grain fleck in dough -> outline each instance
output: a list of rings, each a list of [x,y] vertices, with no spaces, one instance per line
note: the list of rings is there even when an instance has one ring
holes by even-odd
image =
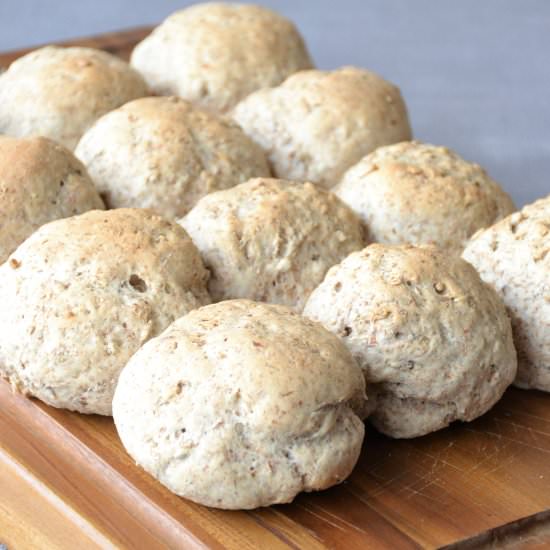
[[[361,418],[365,403],[365,383],[360,369],[339,339],[319,325],[302,317],[286,307],[256,303],[245,300],[232,300],[200,308],[179,319],[138,351],[122,372],[113,403],[114,420],[124,446],[137,463],[177,494],[204,505],[229,509],[248,509],[291,501],[299,492],[324,489],[342,481],[350,474],[358,458],[365,432]]]
[[[514,384],[522,388],[530,388],[550,391],[550,195],[529,205],[487,229],[476,233],[464,250],[463,257],[478,270],[483,280],[495,288],[507,307],[511,316],[515,344],[518,354],[518,374]]]
[[[200,251],[206,265],[211,271],[209,289],[214,301],[239,298],[283,304],[301,311],[309,294],[322,280],[328,268],[340,261],[351,252],[364,246],[363,228],[355,214],[334,195],[310,183],[300,183],[258,177],[228,190],[213,193],[203,198],[180,222],[188,232]]]
[[[378,148],[349,169],[333,191],[356,212],[367,226],[373,241],[389,244],[435,244],[455,253],[460,253],[468,239],[480,228],[487,227],[514,211],[515,207],[509,195],[478,165],[466,161],[449,149],[413,141]]]
[[[75,47],[64,48],[49,46],[34,51],[14,61],[6,72],[0,75],[0,132],[17,137],[40,135],[48,137],[73,150],[81,136],[97,118],[128,101],[149,94],[143,78],[124,61],[106,52],[89,48]]]
[[[56,219],[64,218],[94,209],[103,209],[104,205],[94,185],[82,164],[64,147],[46,138],[41,137],[29,138],[14,138],[0,135],[0,263],[5,262],[9,255],[28,237],[43,224]]]
[[[336,184],[346,169],[357,162],[365,155],[380,146],[411,139],[411,132],[406,107],[398,88],[370,71],[352,67],[346,67],[330,72],[315,70],[297,72],[279,86],[257,91],[238,104],[232,112],[233,117],[242,127],[246,133],[266,150],[275,176],[283,179],[312,181],[328,188]]]
[[[210,113],[195,108],[188,102],[176,97],[150,97],[132,101],[100,118],[82,138],[75,153],[86,165],[109,208],[130,207],[150,208],[168,218],[182,217],[203,196],[213,191],[228,188],[254,177],[270,176],[270,169],[262,149],[245,135],[236,124]]]
[[[392,246],[373,244],[351,255],[329,271],[324,281],[311,295],[304,309],[304,315],[320,322],[327,328],[341,337],[364,371],[370,389],[377,392],[377,407],[370,419],[379,430],[392,437],[407,438],[423,435],[444,427],[456,420],[470,421],[489,410],[500,398],[516,374],[517,364],[510,322],[504,306],[494,290],[483,283],[474,269],[459,257],[447,254],[433,246]]]
[[[132,354],[146,341],[159,333],[175,319],[202,305],[210,303],[206,288],[207,272],[194,245],[182,228],[146,210],[119,209],[108,211],[94,211],[44,225],[23,243],[0,268],[0,373],[19,391],[36,397],[53,406],[81,412],[110,415],[113,392],[119,373]]]
[[[134,49],[131,58],[131,64],[142,73],[153,91],[162,95],[177,95],[211,110],[225,112],[250,93],[260,88],[277,85],[291,74],[299,70],[311,68],[313,64],[303,40],[295,26],[287,19],[261,6],[238,4],[204,3],[181,10],[171,15]]]

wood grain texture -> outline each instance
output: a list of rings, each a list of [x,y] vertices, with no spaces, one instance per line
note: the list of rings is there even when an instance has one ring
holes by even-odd
[[[340,548],[348,550],[363,548],[433,548],[449,545],[456,549],[489,547],[497,540],[500,548],[509,543],[516,548],[525,540],[543,547],[550,542],[550,466],[550,395],[511,389],[491,412],[471,424],[456,424],[450,428],[416,440],[392,441],[369,428],[360,461],[349,481],[322,493],[302,494],[291,504],[245,512],[231,512],[209,509],[176,497],[136,466],[122,448],[111,419],[61,411],[12,393],[8,385],[0,380],[0,540],[14,548],[185,548],[198,547],[247,549],[270,548]],[[134,44],[150,30],[145,28],[71,42],[104,49],[127,58]],[[0,55],[0,66],[6,66],[25,51]]]
[[[91,525],[76,514],[56,495],[52,493],[40,482],[28,473],[26,469],[13,461],[9,455],[0,450],[0,540],[11,547],[42,548],[108,548],[112,543]]]
[[[360,462],[348,482],[325,492],[299,495],[293,504],[246,512],[229,512],[209,509],[174,496],[135,465],[122,448],[111,419],[77,414],[51,408],[36,401],[12,393],[6,382],[0,382],[0,462],[10,461],[25,469],[27,478],[41,487],[41,494],[50,494],[49,504],[62,518],[88,526],[88,537],[101,537],[119,548],[171,548],[199,546],[251,549],[258,548],[433,548],[461,541],[550,508],[550,395],[511,389],[500,403],[487,415],[470,424],[458,424],[435,434],[414,440],[395,442],[369,429]],[[0,506],[9,507],[4,493]]]

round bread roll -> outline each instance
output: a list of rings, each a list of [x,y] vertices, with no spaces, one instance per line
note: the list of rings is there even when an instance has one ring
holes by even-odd
[[[108,207],[141,207],[153,209],[163,216],[174,218],[184,216],[201,197],[213,191],[228,188],[256,176],[270,176],[270,170],[262,149],[246,136],[237,125],[209,113],[193,108],[187,101],[174,97],[149,97],[135,100],[103,116],[83,135],[75,153],[86,165]]]
[[[191,240],[182,228],[145,210],[120,209],[103,212],[94,211],[44,225],[22,244],[0,268],[0,372],[19,391],[36,397],[53,406],[86,413],[111,414],[112,395],[119,373],[130,357],[145,341],[161,332],[175,319],[202,305],[210,303],[206,288],[207,273]]]
[[[266,150],[275,175],[280,178],[312,181],[329,188],[337,183],[345,170],[365,155],[380,146],[412,138],[406,108],[398,88],[369,71],[351,67],[345,67],[331,72],[314,70],[298,72],[276,88],[260,90],[252,94],[236,106],[232,115],[247,134]]]
[[[365,157],[346,172],[342,180],[332,190],[358,214],[366,225],[373,241],[390,244],[435,244],[459,255],[467,241],[478,229],[489,226],[514,211],[515,207],[510,197],[479,165],[467,162],[447,148],[416,142],[405,142],[380,148]]]
[[[197,309],[174,323],[159,336],[149,342],[134,355],[122,372],[113,401],[114,420],[124,446],[135,461],[176,494],[208,506],[229,509],[248,509],[291,501],[299,492],[324,489],[342,481],[350,474],[358,458],[364,435],[364,426],[360,418],[365,402],[365,383],[360,369],[339,339],[319,325],[304,318],[285,307],[240,300],[232,300]]]
[[[505,304],[511,317],[515,344],[518,354],[518,374],[515,382],[516,386],[550,391],[550,195],[529,205],[489,228],[476,234],[464,250],[463,257],[478,270],[483,280],[495,288]]]
[[[186,8],[171,15],[134,49],[131,58],[131,64],[142,73],[153,91],[161,95],[177,95],[211,110],[225,112],[250,93],[260,88],[277,85],[294,72],[312,67],[311,58],[297,29],[289,20],[261,6],[238,4],[206,3]]]
[[[104,205],[95,187],[82,164],[64,147],[46,138],[39,137],[20,139],[0,135],[0,263],[3,263],[14,250],[41,225],[53,220],[67,217],[94,209],[103,209]]]
[[[329,271],[324,281],[311,295],[304,309],[304,315],[321,322],[330,330],[341,337],[364,371],[370,389],[377,392],[377,407],[370,419],[377,429],[392,437],[405,438],[420,436],[447,426],[455,420],[470,421],[488,411],[499,399],[516,374],[517,364],[510,323],[504,306],[493,289],[483,283],[474,269],[459,257],[447,254],[435,247],[391,246],[374,244],[348,257]]]
[[[128,101],[148,94],[148,89],[141,76],[122,60],[106,52],[89,48],[74,47],[66,48],[48,46],[32,52],[13,62],[7,71],[0,76],[0,133],[21,137],[33,135],[41,135],[52,138],[73,150],[81,136],[98,117]]]
[[[364,246],[363,229],[356,215],[333,194],[309,183],[299,183],[273,179],[257,178],[227,190],[213,193],[203,198],[180,222],[187,231],[200,251],[205,264],[210,270],[209,290],[214,301],[239,298],[283,304],[301,311],[308,296],[322,280],[327,270],[352,252]]]

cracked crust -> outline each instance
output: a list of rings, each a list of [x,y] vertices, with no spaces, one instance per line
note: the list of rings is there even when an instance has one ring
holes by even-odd
[[[340,341],[321,326],[300,316],[286,307],[255,303],[247,300],[232,300],[201,308],[178,320],[134,355],[122,373],[114,397],[113,410],[116,426],[126,450],[139,464],[176,494],[208,506],[230,509],[247,509],[292,501],[298,492],[324,489],[342,481],[350,474],[358,458],[364,434],[364,427],[360,417],[365,407],[365,384],[361,371]]]
[[[313,64],[303,40],[295,26],[287,19],[263,7],[251,5],[237,4],[206,3],[197,5],[177,12],[171,15],[134,49],[131,58],[131,64],[142,73],[153,91],[161,95],[177,95],[211,110],[225,112],[253,91],[278,84],[291,74],[299,70],[311,68]]]
[[[323,323],[325,327],[341,337],[364,371],[370,390],[377,392],[377,407],[370,420],[382,432],[393,437],[415,437],[443,428],[455,420],[470,421],[489,410],[499,399],[516,374],[517,363],[510,322],[504,306],[493,289],[483,283],[477,273],[467,262],[431,246],[393,246],[374,244],[352,255],[330,270],[322,283],[311,295],[304,309],[304,315]]]
[[[243,298],[282,304],[301,310],[309,294],[322,280],[328,268],[340,261],[351,252],[364,246],[363,229],[356,215],[333,194],[311,184],[264,178],[257,178],[235,187],[205,196],[180,222],[190,235],[201,253],[205,264],[211,271],[209,289],[214,301],[232,298]]]
[[[140,75],[121,59],[106,52],[89,48],[75,47],[65,48],[49,46],[34,51],[13,62],[7,71],[0,76],[0,133],[21,137],[36,135],[43,135],[61,143],[72,150],[81,136],[97,118],[128,101],[148,94],[147,86]]]
[[[100,118],[82,138],[75,153],[86,165],[96,185],[109,208],[130,207],[150,208],[169,219],[184,216],[201,197],[211,192],[228,188],[254,177],[271,175],[262,149],[248,138],[236,124],[210,113],[195,108],[188,102],[176,97],[137,99]]]
[[[48,139],[40,137],[20,139],[0,135],[0,263],[5,262],[9,255],[28,237],[43,224],[56,219],[64,218],[91,210],[105,208],[102,201],[83,165],[64,147]]]
[[[207,273],[196,249],[182,228],[145,210],[120,209],[108,211],[94,211],[44,225],[23,243],[0,268],[0,374],[21,392],[37,397],[50,405],[86,413],[111,414],[111,402],[118,374],[132,354],[147,340],[159,333],[175,319],[210,301],[206,288]]]
[[[382,147],[365,157],[347,171],[341,181],[332,190],[358,214],[367,227],[373,241],[388,244],[435,244],[459,255],[467,241],[477,230],[491,225],[514,211],[515,207],[509,195],[478,165],[466,161],[449,149],[413,141]]]
[[[250,95],[234,108],[232,115],[248,135],[266,150],[275,176],[288,179],[310,181],[329,187],[337,183],[346,169],[379,146],[410,139],[411,134],[406,107],[398,88],[370,71],[352,67],[345,67],[331,72],[315,70],[302,71],[290,77],[278,87],[260,90]]]
[[[482,278],[496,290],[507,307],[511,317],[515,344],[518,354],[518,375],[514,384],[522,388],[530,388],[550,391],[550,195],[527,206],[484,231],[477,232],[464,250],[463,257],[478,270]]]

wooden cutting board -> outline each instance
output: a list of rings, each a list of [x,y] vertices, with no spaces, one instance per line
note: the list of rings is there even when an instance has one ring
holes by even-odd
[[[493,545],[535,548],[550,548],[550,395],[511,389],[491,412],[470,424],[461,424],[416,440],[390,440],[369,428],[359,463],[348,481],[323,493],[302,494],[291,504],[244,512],[231,512],[209,509],[174,496],[135,465],[122,448],[111,419],[61,411],[12,393],[6,382],[0,381],[0,539],[10,550],[26,548],[58,548],[69,549],[118,547],[136,549],[204,547],[246,549],[307,548],[377,549],[435,548],[447,545],[451,548],[481,548]],[[126,58],[133,47],[150,29],[138,29],[70,43],[102,48]],[[0,55],[0,66],[6,66],[25,51]]]

